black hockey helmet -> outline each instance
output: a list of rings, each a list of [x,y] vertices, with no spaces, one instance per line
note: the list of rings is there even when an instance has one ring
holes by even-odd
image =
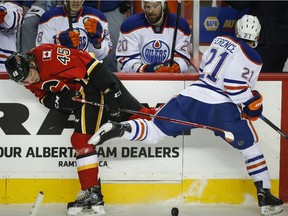
[[[5,66],[10,78],[16,82],[20,82],[26,79],[29,73],[29,60],[27,55],[16,52],[15,52],[10,56],[9,56],[5,62]]]

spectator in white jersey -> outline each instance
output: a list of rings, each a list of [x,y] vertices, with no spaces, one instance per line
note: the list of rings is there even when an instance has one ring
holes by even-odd
[[[108,56],[104,59],[107,63],[107,67],[113,72],[117,72],[118,70],[117,62],[116,57],[116,48],[117,42],[119,37],[120,27],[124,21],[131,6],[131,1],[122,1],[124,0],[116,1],[110,1],[106,0],[104,1],[98,0],[94,0],[96,1],[85,1],[84,4],[85,6],[89,6],[97,9],[103,12],[107,19],[110,36],[112,44],[112,49]]]
[[[137,119],[136,120],[119,123],[110,122],[103,125],[91,139],[87,143],[98,145],[114,137],[122,137],[128,140],[139,141],[154,144],[168,136],[176,136],[187,130],[196,128],[182,124],[178,124],[174,122],[161,120],[157,116],[166,117],[222,129],[232,133],[232,138],[227,137],[224,132],[215,130],[215,135],[219,136],[232,146],[240,151],[245,159],[245,163],[248,173],[253,180],[257,190],[258,202],[262,215],[268,215],[280,213],[283,209],[283,202],[271,194],[270,190],[271,186],[270,179],[267,166],[256,131],[252,126],[252,122],[258,119],[262,114],[263,107],[261,94],[256,90],[254,90],[262,65],[262,61],[260,55],[253,49],[257,44],[261,26],[257,17],[250,15],[245,15],[236,23],[236,37],[228,36],[220,36],[215,38],[208,49],[204,54],[200,67],[200,78],[187,88],[181,91],[179,95],[173,98],[158,111],[154,120],[149,121]]]
[[[96,9],[89,7],[83,5],[84,0],[64,0],[64,6],[54,8],[44,13],[40,19],[36,41],[36,46],[47,43],[53,43],[71,48],[75,48],[84,50],[94,53],[97,59],[102,60],[108,55],[112,47],[112,45],[108,28],[108,24],[105,16],[102,12]],[[69,30],[69,13],[71,18],[73,30]]]
[[[40,0],[31,1],[23,0],[24,12],[26,7],[27,12],[24,17],[23,24],[21,25],[20,44],[20,52],[25,53],[26,53],[35,47],[35,42],[37,34],[38,26],[40,19],[40,18],[44,13],[44,12],[57,5],[57,1],[56,0],[52,1],[50,0],[46,1]]]
[[[169,9],[166,0],[145,0],[141,2],[144,12],[133,15],[126,19],[122,25],[119,38],[116,49],[116,57],[121,67],[121,72],[138,72],[142,73],[147,72],[167,72],[174,73],[187,72],[190,61],[190,52],[189,52],[191,33],[188,22],[180,16],[178,25],[175,52],[172,53],[173,36],[176,22],[176,15],[169,12]],[[172,55],[174,61],[170,62]]]
[[[9,1],[0,3],[0,44],[1,42],[0,51],[0,72],[5,72],[6,70],[4,63],[7,58],[14,52],[17,50],[17,35],[18,29],[22,22],[23,14],[23,8],[22,8],[20,3],[16,1]]]

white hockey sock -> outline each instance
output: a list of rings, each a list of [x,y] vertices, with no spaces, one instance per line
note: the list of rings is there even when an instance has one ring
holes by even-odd
[[[130,124],[131,128],[131,132],[125,131],[122,137],[128,140],[135,141],[141,141],[148,144],[156,144],[166,136],[153,122],[145,119],[134,119],[136,120],[131,120],[123,123],[127,123]]]
[[[265,188],[270,189],[271,187],[270,179],[267,165],[259,143],[255,143],[254,145],[244,150],[241,150],[241,152],[245,158],[245,162],[247,170],[249,175],[253,178],[254,182],[261,181],[263,182],[263,188]]]

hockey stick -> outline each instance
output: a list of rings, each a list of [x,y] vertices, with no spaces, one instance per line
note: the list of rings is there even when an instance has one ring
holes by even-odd
[[[37,196],[34,204],[32,207],[31,211],[29,212],[28,216],[36,216],[38,212],[39,208],[41,205],[44,197],[44,193],[41,191],[40,191]]]
[[[72,22],[71,12],[70,1],[66,1],[67,5],[66,4],[67,8],[66,6],[67,11],[69,26],[69,31],[73,31],[73,27]]]
[[[288,135],[279,128],[268,119],[264,116],[262,115],[261,114],[260,118],[271,127],[282,136],[286,139],[288,140]]]
[[[171,67],[173,65],[174,59],[174,55],[176,43],[177,35],[179,21],[179,17],[181,12],[181,0],[178,0],[177,7],[177,12],[176,17],[175,26],[173,34],[173,38],[171,52],[171,57],[169,65]]]
[[[229,131],[224,130],[219,128],[199,124],[180,120],[166,117],[162,116],[154,115],[137,111],[132,110],[123,108],[118,109],[122,112],[128,113],[131,114],[135,114],[145,116],[156,119],[163,120],[170,122],[176,123],[193,127],[206,129],[214,131],[223,133],[226,141],[229,142],[229,143],[234,141],[234,134]],[[77,97],[73,97],[72,100],[76,101],[81,103],[88,104],[95,106],[107,108],[104,104],[100,104],[95,102],[91,102]]]

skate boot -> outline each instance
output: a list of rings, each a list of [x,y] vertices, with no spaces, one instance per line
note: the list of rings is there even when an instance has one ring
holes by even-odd
[[[96,186],[93,187],[83,191],[79,192],[75,201],[76,202],[72,202],[68,203],[67,207],[68,211],[68,216],[96,216],[105,215],[105,211],[103,205],[104,205],[103,196],[101,193],[100,187]]]
[[[120,137],[122,137],[125,131],[131,132],[131,126],[128,124],[119,123],[115,122],[109,122],[104,124],[103,124],[99,129],[88,141],[89,144],[100,145],[104,143],[104,142],[113,138]]]
[[[261,181],[255,182],[255,184],[257,190],[258,202],[258,206],[260,207],[262,216],[263,215],[271,215],[281,213],[283,210],[283,201],[280,199],[276,197],[271,194],[270,189],[263,189],[263,182]]]

